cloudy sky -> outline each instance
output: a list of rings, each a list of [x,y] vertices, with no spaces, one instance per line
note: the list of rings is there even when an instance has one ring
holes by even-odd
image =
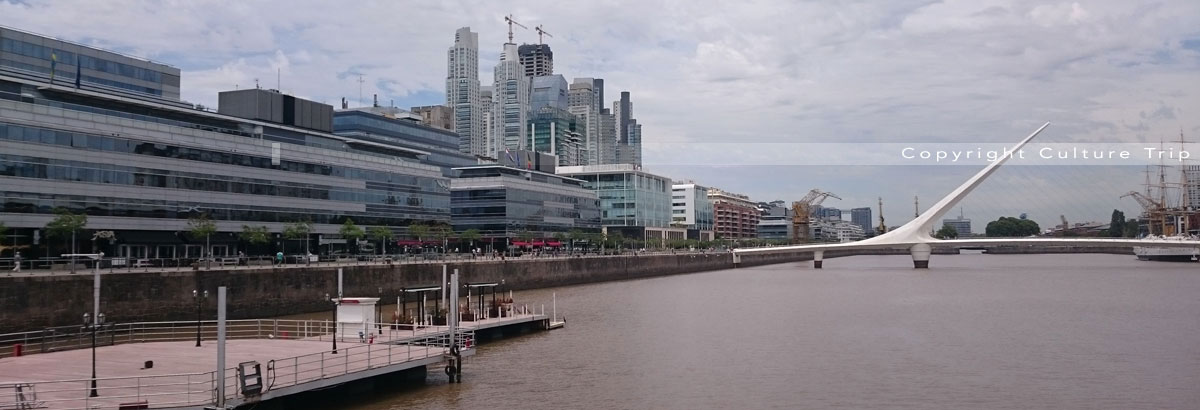
[[[488,85],[505,35],[504,15],[510,14],[530,28],[541,24],[550,33],[556,72],[568,77],[604,77],[608,100],[630,90],[646,142],[645,163],[650,171],[751,195],[755,200],[795,199],[815,187],[835,192],[844,199],[827,203],[839,207],[875,206],[881,196],[890,226],[912,216],[913,195],[931,203],[978,169],[978,165],[879,165],[852,149],[857,144],[1014,142],[1047,120],[1054,123],[1038,140],[1058,143],[1137,142],[1156,144],[1161,139],[1200,138],[1200,3],[1193,0],[1041,2],[993,0],[947,1],[593,1],[589,2],[389,1],[332,2],[306,1],[0,1],[0,24],[149,58],[182,68],[185,100],[215,106],[217,91],[260,84],[274,88],[278,71],[283,91],[329,103],[377,94],[382,103],[407,106],[444,103],[445,57],[456,27],[469,26],[481,36],[481,80]],[[1136,203],[1117,198],[1146,179],[1141,166],[1062,166],[1050,164],[1005,168],[964,202],[965,215],[980,222],[1025,212],[1044,226],[1057,223],[1060,213],[1074,221],[1106,220],[1114,207],[1135,215]],[[839,165],[806,165],[795,152],[809,150],[838,159]],[[537,42],[536,33],[518,28],[515,42]],[[818,143],[842,143],[836,151]]]

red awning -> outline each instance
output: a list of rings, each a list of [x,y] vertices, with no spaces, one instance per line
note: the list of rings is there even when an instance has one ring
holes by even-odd
[[[561,242],[555,241],[548,241],[547,243],[546,241],[546,246],[557,247],[561,247],[563,244]]]
[[[533,247],[534,246],[544,246],[546,245],[544,241],[542,240],[536,240],[532,242]]]
[[[528,246],[529,244],[528,242],[520,241],[513,241],[511,244],[514,246]]]
[[[399,240],[395,243],[400,246],[420,246],[422,242],[415,240]]]

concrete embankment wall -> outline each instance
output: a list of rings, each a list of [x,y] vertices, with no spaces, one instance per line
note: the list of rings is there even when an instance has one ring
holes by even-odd
[[[265,267],[252,269],[103,274],[101,311],[113,322],[195,320],[197,304],[192,297],[193,289],[209,290],[211,296],[203,305],[203,317],[207,320],[215,318],[215,289],[222,285],[229,287],[229,315],[230,319],[267,317],[330,310],[330,302],[323,296],[337,293],[336,267]],[[622,256],[533,260],[482,261],[448,264],[450,270],[461,269],[464,282],[505,282],[504,289],[517,290],[640,278],[733,268],[732,257],[729,253]],[[78,325],[83,313],[92,311],[92,274],[82,272],[74,275],[0,277],[0,333],[42,329],[49,326]],[[377,297],[380,287],[384,297],[394,300],[401,288],[439,284],[442,264],[414,264],[344,266],[344,296]],[[812,259],[809,253],[743,256],[743,267]]]
[[[1130,255],[1134,255],[1133,248],[1128,246],[1096,247],[1058,246],[1049,246],[1040,245],[1036,246],[1017,246],[989,247],[985,249],[985,253],[990,254],[1049,254],[1072,253],[1088,253]]]

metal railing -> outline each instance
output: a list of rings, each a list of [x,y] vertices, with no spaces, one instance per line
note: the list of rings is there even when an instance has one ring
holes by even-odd
[[[443,326],[397,323],[363,323],[339,322],[336,332],[332,321],[323,320],[247,319],[243,320],[228,320],[226,326],[226,337],[231,340],[244,339],[268,339],[330,341],[336,336],[340,342],[378,343],[401,342],[405,343],[422,338],[448,334],[448,326]],[[34,331],[0,334],[0,358],[16,356],[19,348],[21,355],[26,355],[87,348],[92,346],[91,331],[78,326],[65,326]],[[97,331],[96,346],[102,346],[133,343],[196,341],[198,321],[175,321],[170,322],[148,322],[114,323]],[[217,322],[213,320],[199,321],[199,331],[202,342],[210,343],[217,338]]]
[[[101,273],[167,272],[172,271],[258,269],[270,267],[278,268],[355,266],[460,262],[480,262],[510,260],[536,260],[644,255],[714,255],[727,254],[727,251],[691,251],[687,250],[667,251],[636,251],[626,250],[618,252],[608,250],[602,254],[595,252],[569,252],[565,251],[533,253],[527,252],[517,256],[505,255],[458,253],[391,254],[387,255],[358,255],[346,257],[323,255],[314,255],[316,260],[305,261],[304,255],[287,255],[281,264],[269,256],[238,257],[230,256],[207,258],[140,258],[124,257],[104,258],[98,262]],[[71,271],[72,260],[63,258],[22,259],[20,272],[13,271],[15,263],[14,258],[0,258],[0,276],[32,276],[48,274],[59,274]],[[76,274],[91,273],[97,261],[79,258],[74,261]]]
[[[0,409],[27,409],[46,408],[68,410],[79,410],[101,408],[116,408],[124,404],[144,404],[162,407],[196,406],[212,404],[215,400],[215,372],[204,372],[145,376],[97,378],[98,389],[104,393],[99,397],[90,397],[92,378],[6,383],[0,383]]]

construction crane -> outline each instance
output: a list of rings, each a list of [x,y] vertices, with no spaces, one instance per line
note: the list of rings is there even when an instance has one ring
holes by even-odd
[[[883,234],[887,232],[887,228],[884,221],[884,217],[882,209],[883,204],[880,196],[878,202],[879,221],[879,225],[877,229],[877,234]]]
[[[1130,191],[1119,198],[1131,197],[1135,199],[1143,209],[1148,221],[1148,226],[1150,230],[1150,234],[1159,235],[1169,235],[1174,233],[1172,232],[1168,233],[1169,227],[1166,222],[1165,211],[1163,204],[1142,193],[1135,191]]]
[[[810,220],[813,209],[818,206],[826,199],[831,197],[839,200],[843,199],[834,194],[817,189],[813,189],[804,197],[799,201],[792,202],[793,216],[793,226],[792,241],[796,243],[802,243],[807,242],[811,239],[809,232]]]
[[[513,41],[513,26],[514,24],[522,28],[527,29],[527,27],[518,22],[514,20],[511,14],[504,17],[504,19],[508,25],[508,44],[516,44]]]
[[[552,38],[553,36],[542,28],[542,25],[539,25],[535,27],[535,31],[536,31],[539,37],[538,43],[540,44],[544,44],[543,41],[543,35],[547,36]]]

